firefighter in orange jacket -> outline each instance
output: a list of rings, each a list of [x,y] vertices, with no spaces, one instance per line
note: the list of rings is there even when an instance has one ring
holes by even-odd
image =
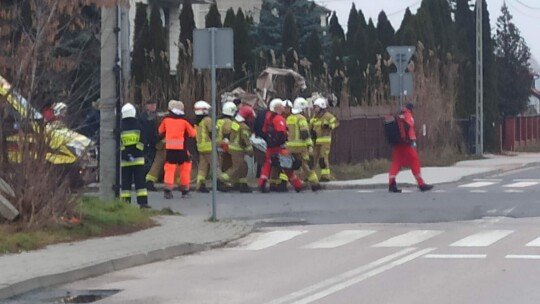
[[[416,149],[416,137],[414,129],[414,120],[412,112],[414,107],[412,103],[408,103],[402,110],[403,121],[408,125],[407,135],[408,139],[408,143],[398,144],[394,144],[392,148],[392,164],[389,171],[389,192],[400,193],[402,190],[397,188],[396,177],[403,166],[409,167],[417,181],[418,187],[422,192],[431,190],[434,186],[425,183],[421,176],[420,161]]]
[[[164,181],[165,185],[164,196],[167,199],[173,199],[172,191],[175,181],[175,173],[178,166],[180,170],[180,185],[183,199],[189,196],[189,188],[192,165],[190,153],[185,146],[185,137],[195,138],[196,134],[196,130],[185,118],[184,105],[181,101],[171,100],[168,105],[169,114],[161,123],[158,130],[159,134],[165,137],[166,161],[164,167]]]

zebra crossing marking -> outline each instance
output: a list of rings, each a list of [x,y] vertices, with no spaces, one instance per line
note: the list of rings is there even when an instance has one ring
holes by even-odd
[[[302,248],[319,249],[326,249],[333,248],[345,245],[367,236],[375,233],[377,231],[369,230],[344,230],[315,242],[308,244]]]
[[[460,188],[477,188],[489,186],[496,184],[498,182],[488,181],[477,181],[479,182],[468,183],[470,184],[459,185]]]
[[[380,243],[373,245],[373,247],[408,247],[420,243],[429,239],[442,233],[444,231],[436,230],[414,230],[406,233],[389,239]]]
[[[454,247],[485,247],[489,246],[514,232],[513,230],[488,230],[471,235],[453,243],[449,246]]]
[[[485,254],[429,254],[424,256],[424,258],[433,259],[483,259],[487,257],[487,255]]]
[[[278,230],[264,233],[256,236],[256,240],[246,245],[238,247],[237,249],[242,250],[253,250],[253,251],[265,249],[286,241],[303,234],[308,231],[286,230]]]
[[[540,182],[524,181],[519,181],[521,182],[517,182],[510,184],[505,185],[502,187],[511,188],[523,188],[532,186],[540,184]]]

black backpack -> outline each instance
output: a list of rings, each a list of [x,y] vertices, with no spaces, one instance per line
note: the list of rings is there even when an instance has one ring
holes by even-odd
[[[405,121],[403,115],[386,115],[384,121],[384,128],[387,141],[392,145],[399,144],[407,144],[411,142],[408,136],[409,126]]]

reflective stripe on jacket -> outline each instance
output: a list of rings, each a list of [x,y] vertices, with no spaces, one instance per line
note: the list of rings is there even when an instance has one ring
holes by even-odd
[[[309,128],[307,120],[302,114],[295,114],[288,116],[286,121],[288,130],[288,138],[287,147],[296,147],[305,148],[311,146],[313,146],[313,142],[310,136],[309,132]]]
[[[200,152],[212,152],[212,143],[210,135],[212,128],[212,121],[210,117],[206,115],[196,126],[197,150]]]
[[[249,127],[244,122],[240,122],[234,121],[231,125],[231,130],[229,148],[230,151],[235,151],[240,152],[251,153],[253,150],[252,145],[250,140],[251,132]]]
[[[339,126],[339,123],[335,117],[330,113],[326,111],[321,112],[310,120],[309,124],[312,132],[315,132],[316,140],[315,144],[327,144],[331,143],[331,135],[332,131]]]
[[[169,115],[162,122],[159,127],[159,133],[165,135],[165,148],[168,150],[183,150],[184,148],[185,137],[196,138],[196,130],[183,116]]]
[[[140,165],[144,165],[144,157],[143,153],[144,149],[144,134],[142,128],[142,126],[138,120],[134,118],[127,118],[121,120],[121,128],[120,137],[121,143],[120,147],[121,153],[121,167],[135,166]]]

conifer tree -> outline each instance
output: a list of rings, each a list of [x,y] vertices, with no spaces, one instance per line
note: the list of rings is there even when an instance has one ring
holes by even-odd
[[[526,108],[530,94],[529,66],[530,54],[530,50],[521,35],[519,30],[512,21],[513,17],[510,13],[506,4],[502,4],[501,15],[497,21],[497,28],[495,40],[495,53],[497,65],[498,85],[498,89],[500,96],[500,108],[502,116],[517,115],[523,112]]]
[[[194,15],[192,5],[192,0],[184,0],[182,6],[181,12],[179,17],[180,19],[180,37],[179,42],[187,46],[187,39],[191,42],[193,41],[193,31],[196,27],[195,26]]]
[[[211,4],[208,14],[206,15],[205,22],[205,27],[208,28],[216,27],[217,28],[221,28],[222,26],[221,16],[218,9],[217,4],[215,2]]]
[[[231,8],[229,8],[226,13],[225,19],[223,25],[223,27],[233,28],[234,27],[235,17],[235,13],[233,9]]]
[[[283,24],[282,37],[282,53],[285,58],[285,66],[292,69],[296,61],[295,59],[298,55],[299,46],[298,41],[298,29],[295,20],[294,16],[290,11],[286,16]]]

